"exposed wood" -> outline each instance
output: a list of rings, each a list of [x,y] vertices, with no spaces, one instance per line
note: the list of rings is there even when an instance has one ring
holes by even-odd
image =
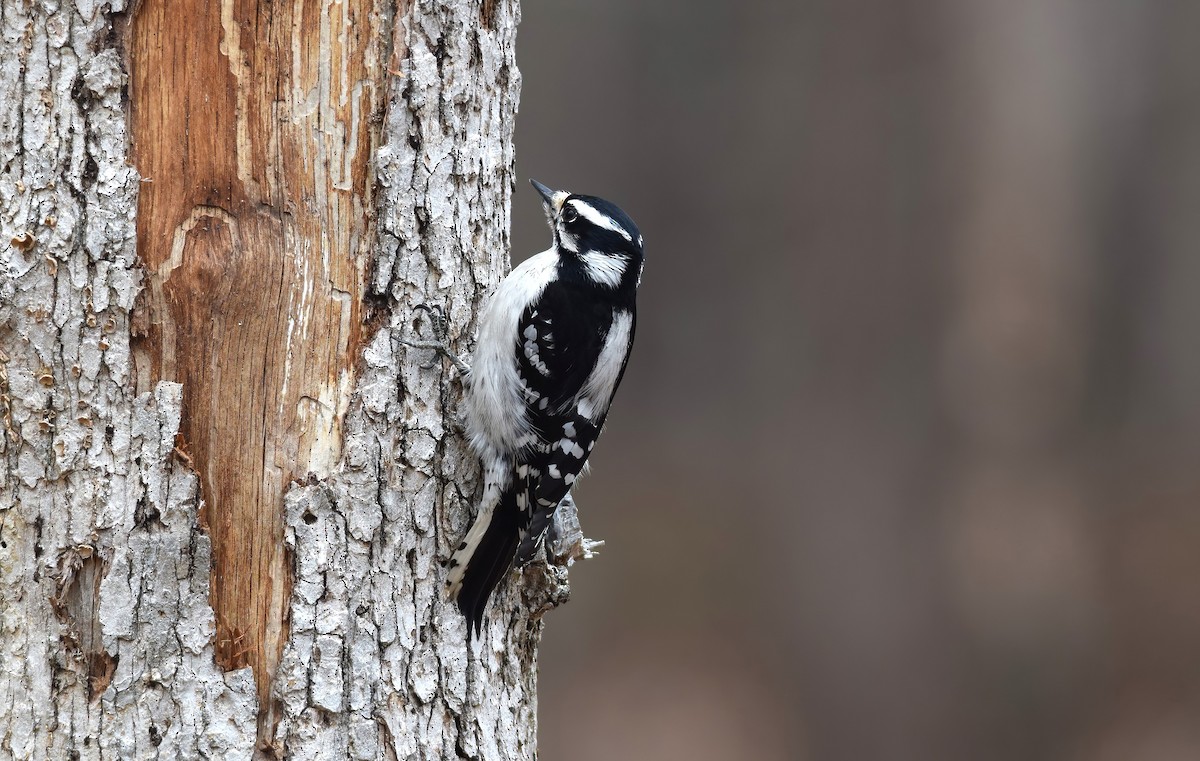
[[[252,665],[263,703],[286,636],[292,565],[283,545],[282,495],[290,479],[327,476],[340,455],[340,422],[349,398],[361,330],[362,272],[373,240],[369,160],[378,135],[376,84],[380,78],[378,16],[371,1],[273,3],[229,0],[144,0],[135,16],[130,43],[133,160],[144,179],[139,200],[138,252],[147,270],[148,331],[136,347],[140,388],[164,379],[182,382],[184,393],[183,437],[201,479],[205,522],[213,542],[212,604],[217,618],[217,657],[225,669]]]

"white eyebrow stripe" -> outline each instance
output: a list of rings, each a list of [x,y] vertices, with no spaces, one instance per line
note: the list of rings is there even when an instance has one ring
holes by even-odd
[[[593,224],[599,227],[611,230],[618,233],[628,241],[632,243],[632,238],[629,233],[612,219],[582,200],[574,199],[569,202],[581,215],[585,217]]]

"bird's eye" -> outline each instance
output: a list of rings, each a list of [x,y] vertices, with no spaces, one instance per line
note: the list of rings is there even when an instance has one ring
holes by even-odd
[[[579,217],[578,211],[569,206],[563,211],[563,220],[568,223],[574,223]]]

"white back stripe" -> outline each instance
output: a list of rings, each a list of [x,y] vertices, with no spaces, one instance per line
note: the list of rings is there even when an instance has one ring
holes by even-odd
[[[613,320],[595,366],[581,389],[577,404],[580,413],[594,421],[606,414],[628,352],[634,316],[628,311],[620,310],[614,312]]]

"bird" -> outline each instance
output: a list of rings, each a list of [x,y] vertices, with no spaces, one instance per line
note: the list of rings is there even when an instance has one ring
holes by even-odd
[[[464,373],[463,419],[470,446],[479,459],[485,486],[473,523],[447,563],[447,591],[467,620],[467,640],[480,633],[489,598],[511,568],[528,564],[543,541],[555,510],[584,472],[589,457],[604,425],[629,359],[636,329],[636,297],[644,266],[643,237],[633,220],[615,204],[602,198],[554,190],[533,179],[553,235],[551,248],[522,262],[503,279],[484,305],[471,365],[451,357]],[[406,343],[448,351],[443,341]]]

